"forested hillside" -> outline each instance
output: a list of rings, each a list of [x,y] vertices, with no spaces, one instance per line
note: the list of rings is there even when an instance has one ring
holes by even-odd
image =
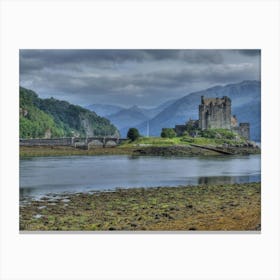
[[[76,105],[73,105],[65,101],[61,101],[53,98],[43,99],[39,98],[37,94],[33,91],[20,87],[20,138],[48,138],[74,136],[90,136],[117,135],[118,133],[116,127],[112,125],[108,119],[99,116],[93,112]]]

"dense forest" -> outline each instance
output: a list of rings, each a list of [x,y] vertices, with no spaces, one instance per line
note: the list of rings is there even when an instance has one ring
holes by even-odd
[[[115,126],[112,125],[108,119],[99,116],[95,113],[76,105],[73,105],[65,101],[58,100],[53,98],[43,99],[39,98],[37,94],[33,91],[20,87],[20,138],[48,138],[61,137],[78,136],[82,137],[89,136],[94,136],[117,135],[118,131]]]

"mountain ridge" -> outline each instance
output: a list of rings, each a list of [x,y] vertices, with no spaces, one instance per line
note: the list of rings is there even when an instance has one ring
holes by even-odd
[[[163,127],[174,127],[178,124],[183,124],[190,119],[198,119],[198,108],[202,94],[206,97],[218,97],[229,96],[232,101],[232,115],[236,115],[239,122],[249,122],[251,130],[251,139],[258,141],[260,141],[261,137],[260,116],[261,118],[261,82],[256,80],[245,80],[238,83],[233,83],[225,85],[218,85],[202,90],[192,92],[180,98],[171,100],[171,102],[162,108],[157,114],[152,117],[148,116],[143,109],[137,106],[145,116],[138,124],[136,121],[130,122],[130,118],[129,115],[124,116],[126,123],[115,122],[114,118],[110,120],[118,127],[122,137],[126,137],[127,130],[131,127],[136,127],[142,135],[147,135],[147,123],[149,123],[150,136],[159,136]]]
[[[239,122],[249,122],[251,127],[251,138],[260,142],[260,119],[261,111],[260,113],[261,91],[260,93],[261,85],[260,81],[241,81],[243,82],[221,86],[217,86],[196,92],[193,92],[179,99],[162,111],[156,116],[149,121],[151,136],[160,136],[161,128],[166,127],[173,127],[177,124],[184,124],[189,119],[198,119],[198,105],[200,104],[201,96],[210,97],[216,97],[229,96],[232,101],[232,115],[236,115]],[[137,127],[141,133],[145,133],[146,127],[146,122],[141,123]],[[255,111],[249,104],[254,102]],[[248,110],[248,105],[249,107],[252,110]]]
[[[49,98],[45,99],[39,98],[37,94],[33,91],[22,87],[20,87],[20,138],[50,138],[54,137],[77,136],[112,135],[118,135],[118,131],[116,127],[111,124],[109,120],[99,116],[95,113],[77,105],[74,105],[66,101]]]

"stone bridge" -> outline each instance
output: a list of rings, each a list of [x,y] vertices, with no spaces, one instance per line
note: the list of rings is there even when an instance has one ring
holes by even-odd
[[[106,147],[106,145],[113,146],[121,144],[124,141],[128,139],[124,138],[120,138],[108,136],[96,136],[92,137],[73,137],[55,138],[45,139],[47,138],[25,139],[20,139],[20,146],[68,146],[79,147],[84,146],[88,148],[90,145],[95,146],[99,146]]]
[[[88,146],[90,145],[95,146],[101,146],[106,147],[107,145],[111,146],[114,145],[118,145],[122,143],[124,141],[128,139],[124,138],[110,137],[105,137],[102,136],[98,137],[92,137],[80,138],[78,137],[73,139],[73,146],[76,146],[78,142]]]

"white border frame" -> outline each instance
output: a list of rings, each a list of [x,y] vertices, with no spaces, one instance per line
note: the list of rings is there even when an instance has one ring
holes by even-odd
[[[218,1],[117,1],[51,1],[1,0],[1,112],[1,194],[1,244],[0,279],[250,279],[280,279],[279,267],[280,260],[279,247],[279,145],[279,49],[279,4],[278,0]],[[239,48],[262,49],[262,233],[257,235],[239,234],[178,234],[174,235],[164,234],[119,234],[115,235],[65,234],[19,234],[18,223],[18,65],[18,49],[35,48],[41,49],[52,48],[140,48],[214,49]]]

